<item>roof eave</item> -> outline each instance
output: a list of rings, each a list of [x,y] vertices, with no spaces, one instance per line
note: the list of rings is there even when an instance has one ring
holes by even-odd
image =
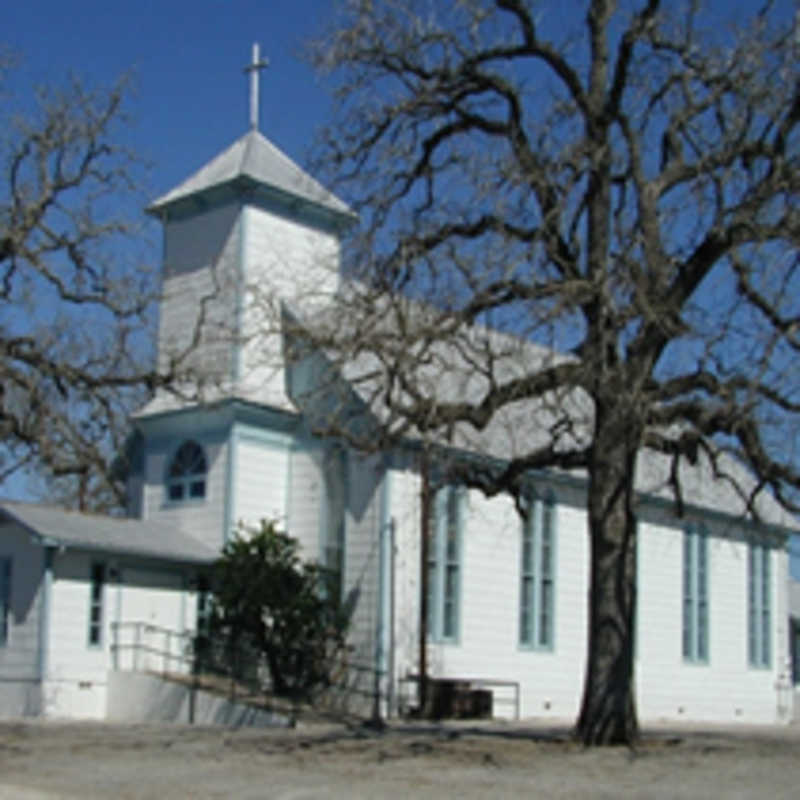
[[[324,202],[317,202],[290,193],[278,187],[263,183],[247,175],[239,175],[231,179],[200,191],[158,199],[145,208],[146,213],[162,221],[184,217],[211,209],[232,201],[259,204],[292,217],[305,215],[316,226],[342,233],[357,223],[358,215],[344,204],[342,210]]]

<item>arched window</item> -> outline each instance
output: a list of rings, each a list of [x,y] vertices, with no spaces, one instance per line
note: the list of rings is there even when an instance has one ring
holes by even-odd
[[[169,500],[177,502],[204,498],[206,494],[206,485],[207,463],[203,448],[194,441],[186,441],[180,445],[174,456],[170,465],[167,477],[167,494]]]

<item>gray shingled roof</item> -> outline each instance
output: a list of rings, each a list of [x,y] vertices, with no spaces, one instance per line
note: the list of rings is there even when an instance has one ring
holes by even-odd
[[[34,504],[3,501],[0,505],[0,522],[9,521],[20,525],[36,538],[66,548],[143,556],[182,562],[210,563],[219,555],[201,542],[176,529],[144,520],[88,514]]]
[[[154,201],[147,209],[151,212],[157,212],[183,199],[238,182],[250,182],[274,190],[290,198],[298,199],[343,216],[354,219],[355,215],[347,205],[326,189],[256,130],[251,130],[176,187]]]
[[[408,368],[424,395],[444,403],[482,397],[488,385],[464,352],[464,342],[472,338],[479,353],[483,341],[494,355],[491,374],[498,383],[532,372],[546,364],[561,361],[567,357],[533,342],[476,325],[458,333],[459,347],[451,340],[435,341],[426,352],[426,357]],[[567,414],[572,422],[572,446],[581,447],[578,437],[585,435],[584,446],[593,426],[593,405],[587,395],[577,389],[566,389],[533,402],[527,399],[502,406],[481,431],[465,423],[455,424],[433,442],[502,460],[536,450],[550,443],[549,427],[559,415]],[[337,413],[343,414],[344,425],[351,409],[346,400],[350,388],[383,424],[389,422],[382,401],[381,364],[364,352],[331,372],[320,366],[314,375],[321,383],[292,398],[316,427],[323,429]],[[701,452],[695,465],[681,461],[680,474],[683,499],[687,507],[715,512],[733,519],[751,517],[745,501],[731,480],[716,478],[708,458]],[[671,458],[645,447],[638,455],[635,488],[645,499],[673,501],[674,497],[670,481]],[[785,530],[800,531],[800,520],[781,506],[769,491],[760,491],[753,503],[762,521]],[[320,333],[328,326],[339,330],[348,320],[335,304],[324,312],[315,309],[313,320],[287,305],[287,317]],[[751,492],[757,483],[748,469],[734,458],[721,453],[717,464],[744,492]],[[431,325],[438,312],[410,299],[407,310],[407,324]],[[586,472],[551,470],[552,474],[586,480]],[[393,323],[390,314],[382,319],[389,332]],[[420,434],[412,427],[406,434],[412,441]]]

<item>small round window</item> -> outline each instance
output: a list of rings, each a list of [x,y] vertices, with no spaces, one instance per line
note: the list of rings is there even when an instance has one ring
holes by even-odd
[[[168,497],[170,501],[180,501],[205,498],[206,493],[206,485],[207,463],[205,454],[201,446],[193,441],[186,441],[179,447],[170,465],[167,482]]]

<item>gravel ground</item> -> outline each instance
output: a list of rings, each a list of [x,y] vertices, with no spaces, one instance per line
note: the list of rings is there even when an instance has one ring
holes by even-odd
[[[382,733],[331,725],[309,725],[290,730],[230,730],[199,727],[0,721],[0,799],[41,800],[52,798],[159,798],[274,798],[282,800],[304,800],[312,798],[518,798],[525,793],[536,798],[793,798],[800,797],[800,728],[650,729],[635,752],[625,748],[586,750],[570,742],[563,727],[549,728],[532,724],[434,725],[393,725]]]

